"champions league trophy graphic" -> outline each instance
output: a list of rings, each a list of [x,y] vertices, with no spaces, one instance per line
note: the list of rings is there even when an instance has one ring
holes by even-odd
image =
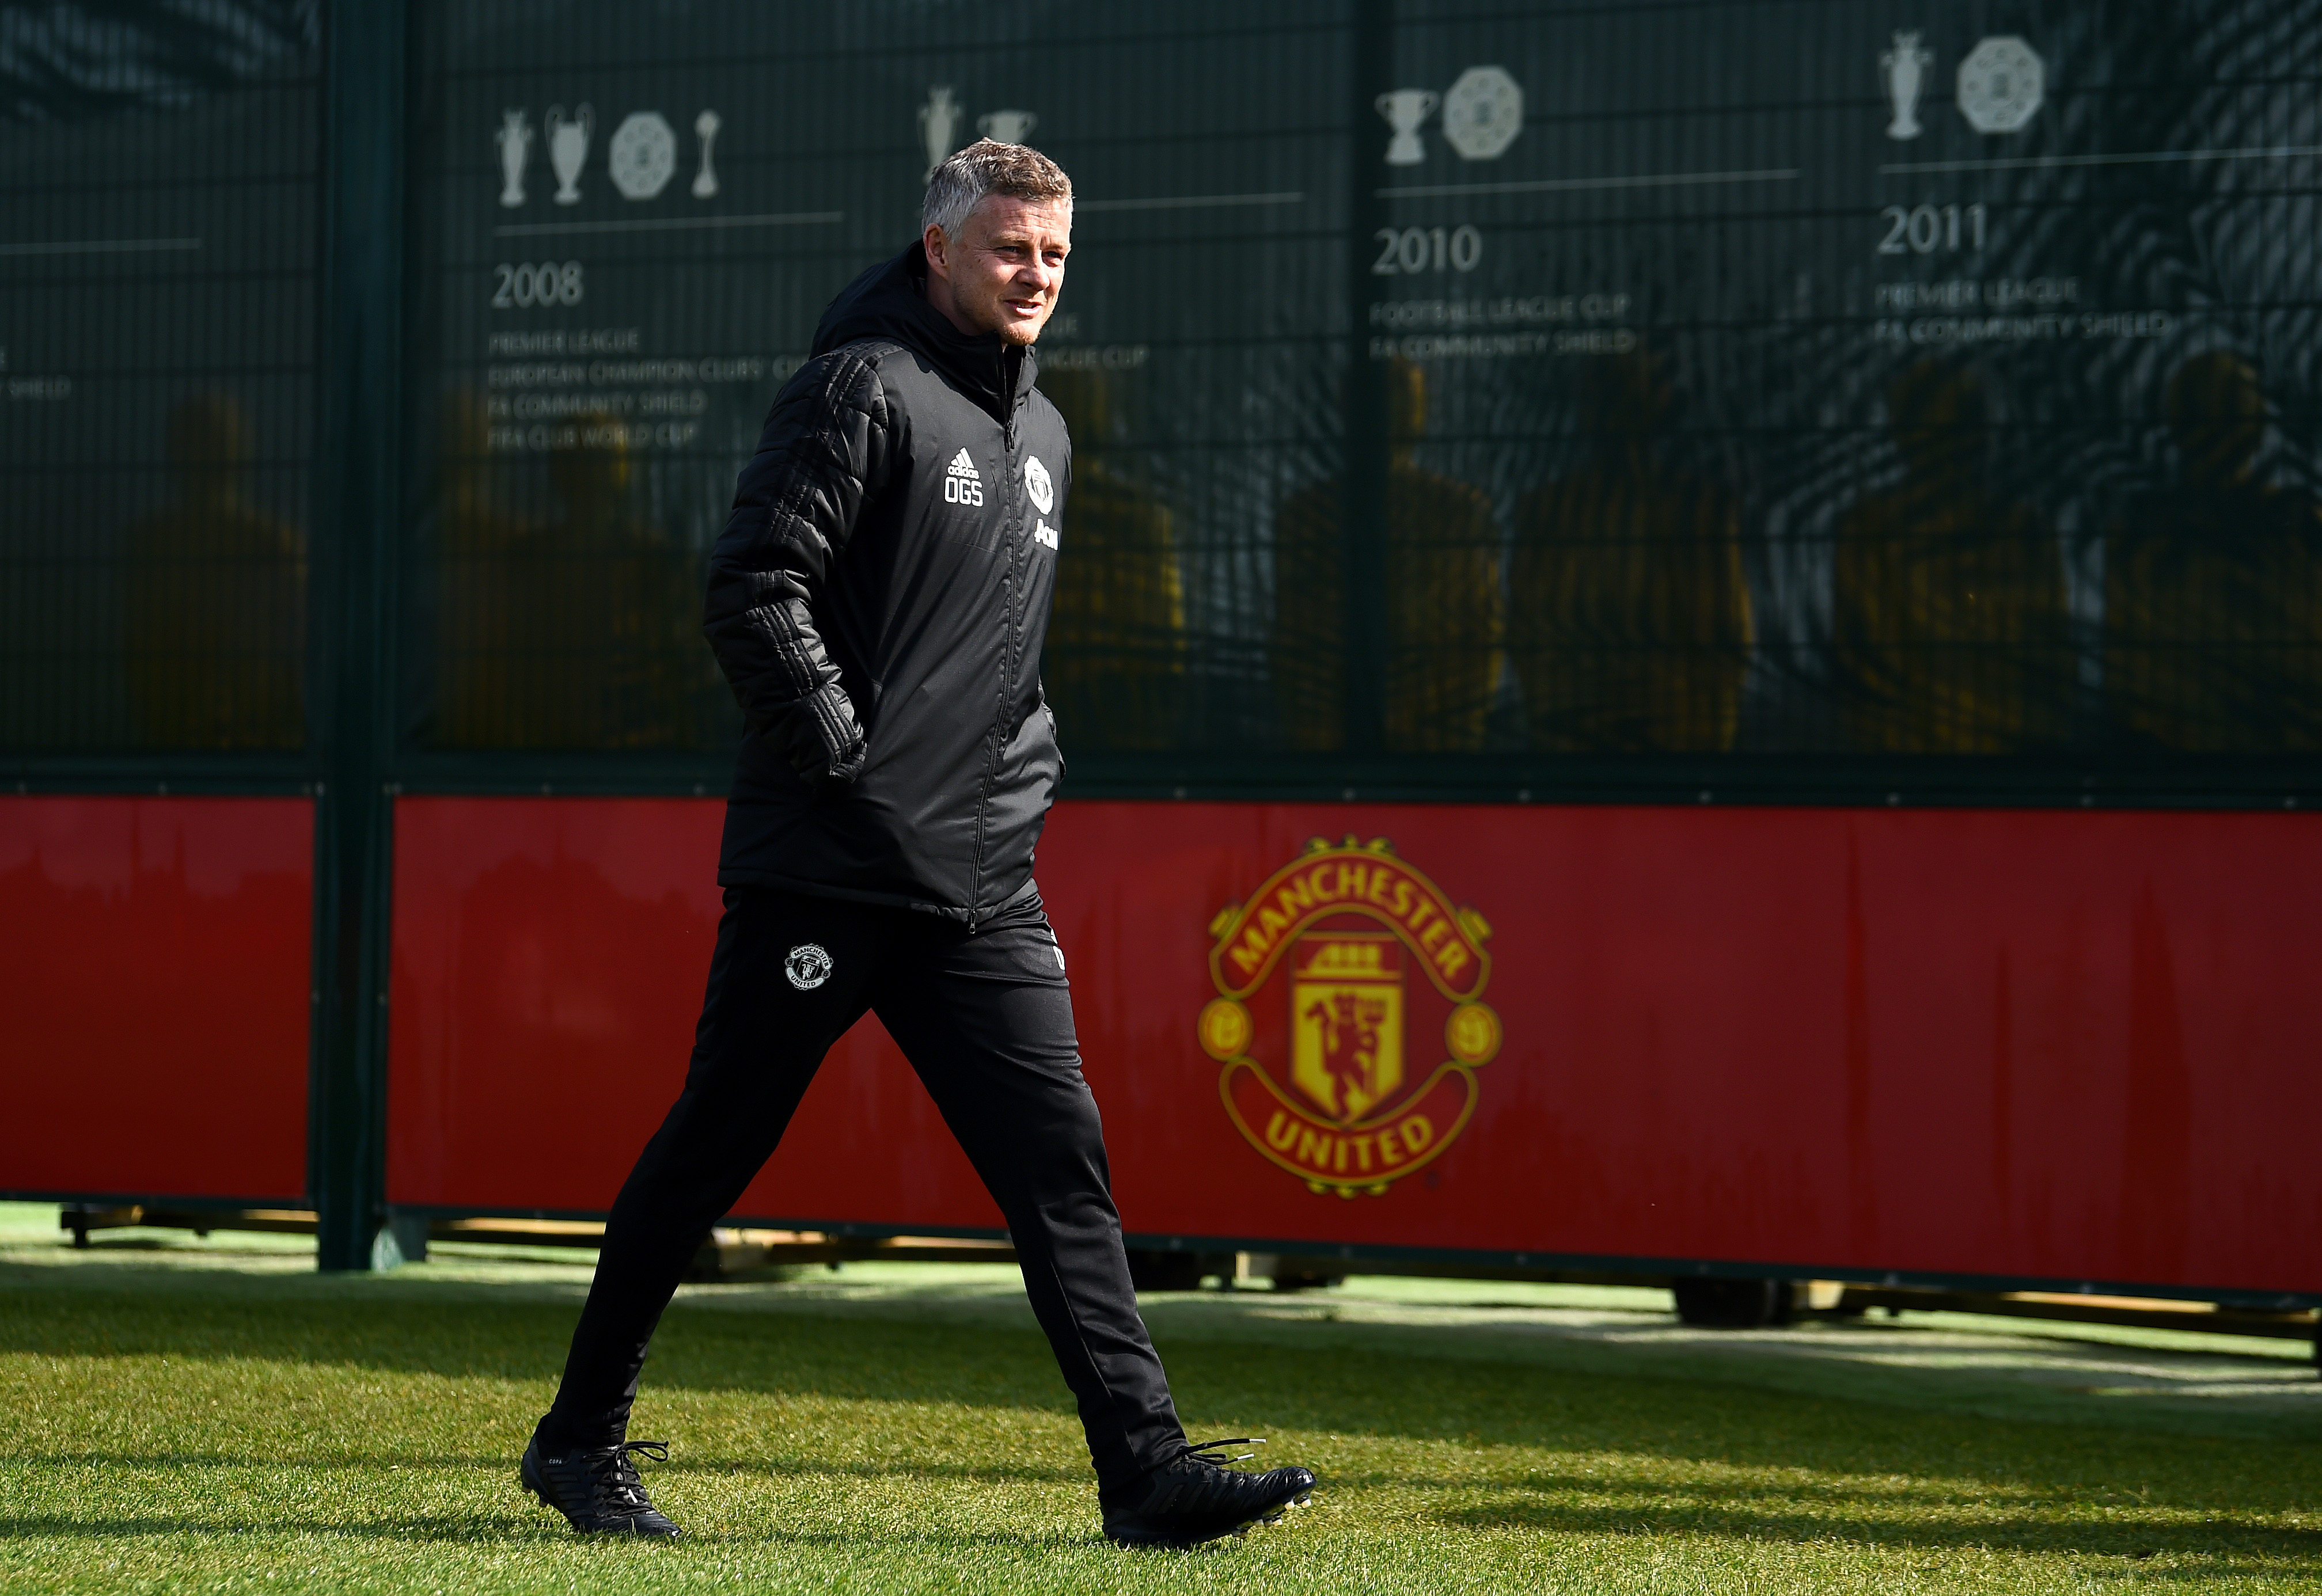
[[[691,185],[691,195],[698,199],[707,199],[716,196],[720,187],[713,165],[714,142],[723,123],[714,109],[703,109],[695,119],[694,129],[700,142],[700,167]]]
[[[1379,95],[1374,105],[1394,131],[1385,159],[1386,164],[1397,166],[1418,165],[1425,160],[1425,150],[1417,131],[1439,104],[1439,96],[1431,90],[1405,88]]]
[[[566,121],[562,105],[551,106],[544,118],[551,163],[560,186],[554,196],[556,204],[568,205],[579,203],[581,196],[576,181],[584,166],[595,121],[591,106],[584,103],[578,106],[574,120]]]
[[[1038,123],[1037,114],[1015,109],[1001,109],[978,118],[977,127],[983,135],[1001,143],[1020,145]]]
[[[1879,64],[1886,73],[1888,91],[1893,113],[1886,135],[1892,140],[1904,141],[1917,138],[1924,130],[1915,114],[1926,72],[1933,64],[1934,55],[1920,46],[1918,32],[1895,32],[1891,49],[1879,57]]]
[[[949,86],[931,87],[927,103],[919,109],[919,120],[928,160],[923,182],[931,181],[934,171],[954,147],[954,140],[960,114],[960,108]]]
[[[523,178],[534,134],[522,109],[506,110],[503,123],[495,132],[505,183],[498,201],[502,206],[512,208],[523,206],[526,198]]]

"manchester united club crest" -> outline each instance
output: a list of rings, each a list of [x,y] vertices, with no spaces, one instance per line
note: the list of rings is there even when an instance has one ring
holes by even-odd
[[[1429,879],[1397,857],[1385,838],[1361,844],[1351,835],[1336,846],[1317,837],[1299,858],[1277,871],[1244,903],[1223,909],[1211,923],[1210,968],[1219,994],[1203,1008],[1197,1025],[1201,1046],[1223,1065],[1219,1086],[1227,1115],[1260,1155],[1303,1181],[1316,1193],[1385,1195],[1392,1182],[1439,1159],[1467,1126],[1478,1100],[1477,1070],[1497,1054],[1503,1036],[1499,1018],[1481,999],[1491,969],[1488,923],[1472,908],[1454,906]]]

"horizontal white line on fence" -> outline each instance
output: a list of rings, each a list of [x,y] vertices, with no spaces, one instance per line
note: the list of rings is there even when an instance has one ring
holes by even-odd
[[[2322,145],[2285,146],[2225,148],[2080,155],[2064,155],[1916,163],[1890,163],[1879,167],[1879,175],[1897,175],[2201,161],[2294,158],[2322,155]]]
[[[1079,213],[1202,208],[1213,206],[1269,205],[1303,203],[1305,196],[1303,191],[1281,191],[1277,192],[1120,199],[1074,200],[1074,210]]]
[[[1795,180],[1800,176],[1800,169],[1787,168],[1489,183],[1383,187],[1375,191],[1377,197],[1392,199],[1480,195],[1540,193],[1642,188]]]
[[[544,236],[598,233],[620,233],[831,223],[843,220],[843,211],[580,222],[503,224],[493,229],[495,237]]]
[[[203,247],[203,239],[196,238],[96,240],[13,244],[0,244],[0,257],[20,257],[197,251]]]

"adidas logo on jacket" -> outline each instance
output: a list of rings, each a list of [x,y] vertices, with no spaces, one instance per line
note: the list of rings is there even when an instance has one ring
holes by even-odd
[[[946,470],[944,489],[945,503],[980,506],[983,504],[982,481],[965,448],[962,448],[953,459]]]

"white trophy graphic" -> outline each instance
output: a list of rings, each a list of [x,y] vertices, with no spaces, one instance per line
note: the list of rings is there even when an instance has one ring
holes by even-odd
[[[1035,113],[1013,109],[1001,109],[978,118],[977,128],[985,136],[1005,144],[1021,144],[1038,122]]]
[[[578,204],[581,197],[577,180],[585,164],[594,126],[593,109],[586,103],[580,105],[572,120],[566,120],[561,105],[550,107],[544,119],[551,163],[560,185],[553,197],[558,205]]]
[[[1523,123],[1522,89],[1506,70],[1497,66],[1467,68],[1448,90],[1442,103],[1441,126],[1446,140],[1463,159],[1472,160],[1496,160],[1521,133]]]
[[[495,132],[494,139],[498,148],[505,181],[498,201],[503,207],[521,207],[526,199],[523,178],[534,135],[523,109],[511,109],[505,111],[503,124]]]
[[[1915,114],[1926,71],[1934,64],[1933,53],[1921,47],[1919,32],[1896,31],[1890,50],[1880,56],[1879,64],[1885,72],[1893,116],[1886,131],[1889,139],[1901,141],[1917,138],[1924,130]]]
[[[713,166],[714,143],[723,123],[714,110],[703,109],[695,119],[694,129],[700,143],[700,166],[691,186],[691,195],[698,199],[708,199],[717,195],[720,186]]]
[[[1425,159],[1425,149],[1417,131],[1440,103],[1437,95],[1429,89],[1403,88],[1379,95],[1374,105],[1394,131],[1385,159],[1388,165],[1403,166],[1421,164]]]
[[[936,169],[952,150],[960,114],[960,108],[949,86],[930,87],[927,103],[919,109],[918,115],[928,162],[923,181],[930,181]]]
[[[1984,37],[1961,62],[1957,72],[1957,105],[1971,127],[1979,133],[2013,133],[2025,126],[2042,105],[2044,96],[2044,68],[2042,59],[2024,39],[2016,36]]]
[[[672,128],[660,114],[649,111],[632,114],[624,120],[609,140],[607,153],[608,172],[618,192],[631,201],[648,201],[657,196],[672,178],[677,166],[677,141]]]

